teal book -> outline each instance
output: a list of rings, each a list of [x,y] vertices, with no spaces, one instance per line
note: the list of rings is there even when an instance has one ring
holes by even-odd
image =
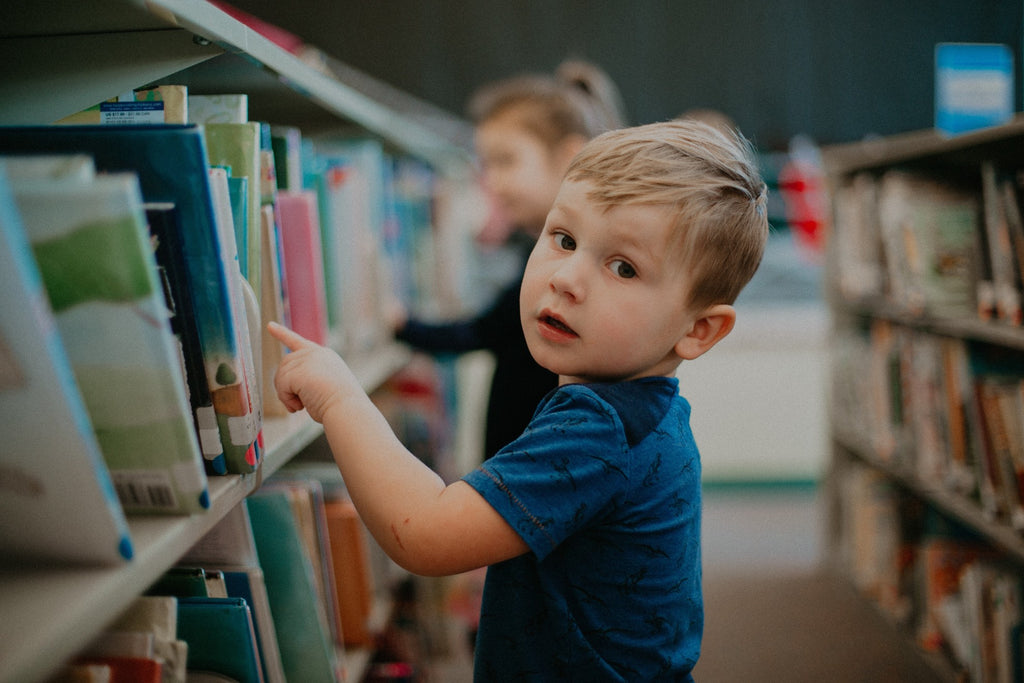
[[[177,632],[178,638],[188,643],[187,669],[189,673],[209,673],[218,674],[238,683],[264,683],[258,657],[256,640],[250,608],[244,599],[234,598],[200,598],[179,598]]]
[[[146,126],[34,126],[0,127],[0,154],[86,153],[93,157],[97,170],[103,172],[131,171],[137,175],[145,202],[174,204],[180,217],[182,240],[206,374],[218,422],[228,428],[219,430],[224,451],[241,449],[248,452],[255,442],[242,443],[250,432],[244,428],[234,429],[235,424],[247,425],[252,419],[245,394],[242,364],[221,248],[208,176],[209,166],[204,138],[200,128],[193,125],[150,125]]]
[[[133,547],[129,530],[61,339],[32,251],[6,179],[5,162],[0,158],[0,288],[4,293],[0,300],[0,431],[4,434],[0,457],[0,478],[3,482],[0,498],[0,557],[10,560],[104,564],[121,564],[132,557]]]
[[[123,508],[130,513],[188,514],[209,508],[209,493],[176,342],[171,327],[143,209],[137,178],[129,173],[98,174],[92,181],[42,179],[17,173],[17,159],[9,161],[13,192],[82,397]]]
[[[330,640],[324,605],[318,603],[317,589],[314,584],[312,562],[301,541],[301,533],[286,491],[259,490],[247,499],[248,510],[278,639],[281,660],[287,680],[308,683],[332,683],[336,680],[337,662]]]

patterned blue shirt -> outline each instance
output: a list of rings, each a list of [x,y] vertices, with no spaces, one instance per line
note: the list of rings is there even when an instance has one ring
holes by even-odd
[[[689,426],[690,404],[678,394],[678,379],[657,377],[615,384],[565,385],[546,396],[524,434],[465,478],[525,540],[532,552],[488,568],[475,659],[476,681],[688,681],[699,654],[703,625],[700,541],[700,460]]]

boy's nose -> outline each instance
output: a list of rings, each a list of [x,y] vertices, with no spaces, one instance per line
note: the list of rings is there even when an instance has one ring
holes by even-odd
[[[554,271],[550,281],[552,289],[558,293],[569,297],[578,302],[584,297],[584,283],[586,264],[576,255],[563,260]]]

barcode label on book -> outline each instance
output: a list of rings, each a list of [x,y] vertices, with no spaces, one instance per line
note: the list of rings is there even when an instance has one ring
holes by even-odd
[[[164,472],[131,470],[131,471],[115,471],[111,473],[118,497],[123,507],[127,509],[159,511],[173,509],[177,507],[176,495],[168,474]]]
[[[145,101],[143,102],[105,102],[100,105],[100,122],[104,124],[121,125],[144,124],[161,124],[165,122],[164,101]]]

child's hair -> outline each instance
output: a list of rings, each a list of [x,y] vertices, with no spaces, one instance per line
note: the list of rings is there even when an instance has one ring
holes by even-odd
[[[762,182],[752,145],[736,131],[731,135],[697,120],[676,120],[608,132],[590,141],[575,158],[566,173],[566,180],[590,182],[593,186],[588,197],[606,207],[628,204],[661,204],[673,206],[678,211],[675,222],[676,246],[687,270],[691,291],[690,306],[698,309],[721,303],[732,303],[756,271],[762,257],[769,230],[766,209],[766,185]]]
[[[559,65],[553,76],[534,74],[519,75],[484,86],[471,98],[468,108],[470,118],[478,125],[500,115],[515,114],[519,123],[551,150],[570,135],[580,135],[588,140],[601,133],[625,126],[626,122],[621,96],[613,81],[597,66],[578,60],[568,60]]]

